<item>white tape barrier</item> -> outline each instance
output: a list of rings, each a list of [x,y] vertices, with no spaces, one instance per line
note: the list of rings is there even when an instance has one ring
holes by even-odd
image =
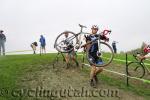
[[[128,76],[125,74],[117,72],[110,70],[104,68],[103,70],[107,72],[108,72],[116,74],[127,77],[141,81],[143,81],[145,83],[149,83],[150,85],[150,80],[147,80],[140,78]],[[85,65],[89,67],[90,67],[90,65],[85,63],[82,63]]]
[[[126,62],[126,60],[116,59],[114,58],[113,60],[115,61]],[[146,65],[150,65],[149,63],[143,63]],[[108,59],[110,58],[103,57],[103,58]],[[82,54],[77,54],[80,55],[84,55]],[[146,59],[146,60],[150,61],[150,60]],[[129,61],[127,62],[131,62],[133,61]]]

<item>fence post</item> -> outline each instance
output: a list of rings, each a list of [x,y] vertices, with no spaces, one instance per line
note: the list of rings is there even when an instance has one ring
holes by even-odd
[[[128,71],[128,56],[126,52],[126,73],[127,77],[126,80],[127,86],[129,86],[129,82]]]

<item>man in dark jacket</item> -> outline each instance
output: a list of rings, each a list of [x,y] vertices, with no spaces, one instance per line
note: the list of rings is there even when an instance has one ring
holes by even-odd
[[[115,41],[113,41],[112,44],[113,50],[116,55],[117,51],[117,48],[116,43],[119,43]]]
[[[6,37],[3,33],[3,30],[0,30],[0,56],[1,54],[1,48],[2,50],[2,54],[5,55],[5,47]]]

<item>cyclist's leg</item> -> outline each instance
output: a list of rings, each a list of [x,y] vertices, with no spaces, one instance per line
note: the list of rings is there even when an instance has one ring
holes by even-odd
[[[103,67],[97,67],[95,73],[95,75],[97,75],[103,71]]]
[[[76,53],[77,52],[73,51],[71,53],[71,57],[74,62],[75,62],[78,67],[79,65],[79,64],[77,60]]]
[[[98,64],[103,64],[103,62],[101,58],[100,58],[96,55],[95,54],[96,58],[95,56],[96,62]],[[103,71],[103,67],[96,67],[95,75],[96,75],[101,72]]]
[[[94,77],[95,77],[96,70],[96,66],[95,66],[91,64],[91,68],[90,77],[90,85],[94,87],[96,87],[96,81]],[[90,57],[93,63],[96,63],[95,56],[93,52],[90,52],[90,56],[92,57]]]
[[[65,60],[68,68],[69,64],[70,54],[68,53],[66,53],[65,58]]]
[[[94,78],[98,84],[98,80],[97,75],[101,72],[103,71],[103,67],[96,67],[95,75]],[[93,54],[95,55],[95,60],[97,64],[103,64],[103,63],[102,59],[97,56],[97,54]]]
[[[96,80],[94,79],[96,68],[96,66],[92,65],[91,66],[90,79],[90,84],[92,87],[96,87]]]
[[[95,77],[96,70],[96,66],[92,65],[91,64],[91,68],[90,79],[93,79],[94,75]]]

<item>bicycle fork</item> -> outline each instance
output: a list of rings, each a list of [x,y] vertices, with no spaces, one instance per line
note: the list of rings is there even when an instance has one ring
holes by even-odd
[[[99,34],[98,41],[98,51],[97,55],[100,56],[102,56],[101,47],[101,43],[100,36]]]

